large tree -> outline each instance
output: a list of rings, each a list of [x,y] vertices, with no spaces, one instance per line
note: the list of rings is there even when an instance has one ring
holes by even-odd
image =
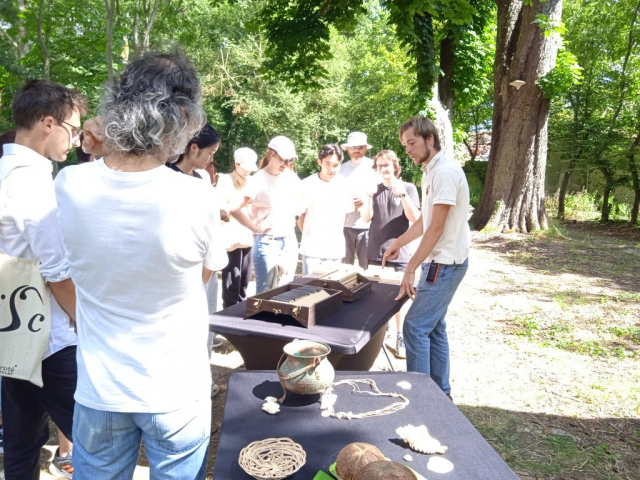
[[[548,227],[545,211],[545,171],[547,159],[547,129],[550,100],[543,92],[539,83],[554,67],[561,38],[556,30],[560,24],[562,9],[562,0],[498,0],[498,17],[496,51],[496,58],[494,66],[494,107],[491,149],[486,180],[480,203],[471,220],[475,228],[487,228],[491,230],[529,232]],[[516,81],[526,82],[521,86],[511,85]]]
[[[478,37],[493,14],[493,2],[489,0],[387,0],[383,2],[388,11],[397,35],[410,55],[407,62],[415,73],[417,86],[413,104],[415,114],[422,112],[434,116],[444,149],[453,157],[453,132],[452,123],[454,102],[457,93],[483,80],[474,75],[477,71],[471,63],[482,63],[482,58],[469,55],[468,49],[473,43],[468,39]],[[358,15],[365,12],[366,0],[267,0],[262,10],[262,16],[268,39],[267,54],[271,59],[267,66],[272,73],[287,78],[294,87],[301,89],[319,87],[327,76],[323,62],[333,57],[329,44],[330,28],[333,27],[346,34],[353,29]]]

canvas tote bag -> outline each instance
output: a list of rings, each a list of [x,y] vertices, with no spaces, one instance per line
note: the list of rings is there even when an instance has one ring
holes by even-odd
[[[42,359],[48,344],[51,322],[50,292],[39,270],[40,261],[13,257],[0,252],[0,375],[29,381],[39,387],[43,386],[41,371]],[[10,170],[0,181],[1,183],[11,173]],[[0,193],[2,188],[0,183]]]

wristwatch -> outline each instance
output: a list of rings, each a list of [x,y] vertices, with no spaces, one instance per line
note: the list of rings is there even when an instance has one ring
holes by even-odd
[[[406,197],[406,193],[403,193],[398,196],[401,198],[402,198]]]

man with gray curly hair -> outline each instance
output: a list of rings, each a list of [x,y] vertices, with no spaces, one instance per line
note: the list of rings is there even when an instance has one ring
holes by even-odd
[[[189,60],[179,55],[149,54],[131,63],[105,94],[100,110],[104,127],[104,159],[64,169],[56,179],[56,191],[61,212],[60,219],[77,293],[78,345],[78,382],[73,432],[75,473],[79,478],[131,479],[143,437],[153,479],[204,479],[211,422],[210,373],[207,352],[208,313],[204,286],[213,271],[222,269],[227,263],[226,251],[219,237],[220,209],[210,185],[191,176],[177,175],[163,164],[176,158],[205,123],[199,79]]]

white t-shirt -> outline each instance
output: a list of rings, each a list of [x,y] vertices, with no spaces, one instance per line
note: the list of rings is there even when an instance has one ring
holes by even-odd
[[[348,190],[352,198],[357,196],[364,200],[370,191],[374,191],[381,180],[373,169],[373,160],[367,157],[363,157],[358,165],[356,165],[349,161],[341,165],[339,172],[343,177],[347,178]],[[371,222],[365,222],[356,210],[347,215],[344,227],[363,229],[368,229]]]
[[[260,227],[261,232],[278,237],[288,237],[295,235],[296,216],[304,212],[304,206],[302,202],[301,181],[295,173],[288,169],[277,175],[271,175],[263,169],[253,174],[253,180],[245,189],[244,195],[252,200],[251,209],[251,220]]]
[[[468,223],[469,201],[469,189],[466,177],[461,167],[455,162],[447,158],[443,152],[438,152],[423,170],[422,183],[422,208],[423,232],[426,232],[431,220],[433,206],[438,204],[451,205],[447,217],[443,233],[427,259],[424,263],[435,262],[449,265],[462,263],[468,258],[471,241],[471,235]]]
[[[119,172],[109,169],[102,160],[63,169],[56,179],[56,193],[60,210],[60,220],[77,294],[78,344],[78,381],[75,400],[86,407],[104,411],[160,413],[177,410],[199,400],[206,400],[210,394],[210,372],[207,349],[208,311],[202,276],[202,265],[211,270],[220,270],[227,264],[227,256],[219,235],[219,206],[214,188],[199,179],[177,173],[163,166],[142,172]]]
[[[5,144],[3,147],[4,155],[0,160],[0,183],[1,187],[0,206],[0,251],[13,257],[39,260],[41,273],[46,282],[60,282],[70,277],[69,266],[58,218],[58,207],[55,196],[51,161],[29,148],[18,144]],[[43,359],[67,347],[77,344],[77,338],[68,316],[52,294],[51,299],[51,326],[48,344]]]
[[[253,181],[253,177],[249,176],[246,177],[246,182],[243,188],[239,190],[235,188],[232,177],[226,174],[220,175],[216,187],[219,196],[221,208],[228,213],[243,204],[246,190],[248,185]],[[239,248],[247,248],[253,246],[253,235],[251,231],[242,225],[233,217],[229,215],[229,222],[221,222],[221,235],[223,238],[228,252]],[[248,207],[241,210],[247,215],[249,211]]]
[[[347,183],[343,176],[337,175],[328,182],[323,181],[317,173],[301,181],[305,205],[307,210],[304,223],[301,244],[301,253],[306,256],[330,259],[341,259],[345,256],[344,225],[346,215],[354,210],[353,198],[349,191]]]

